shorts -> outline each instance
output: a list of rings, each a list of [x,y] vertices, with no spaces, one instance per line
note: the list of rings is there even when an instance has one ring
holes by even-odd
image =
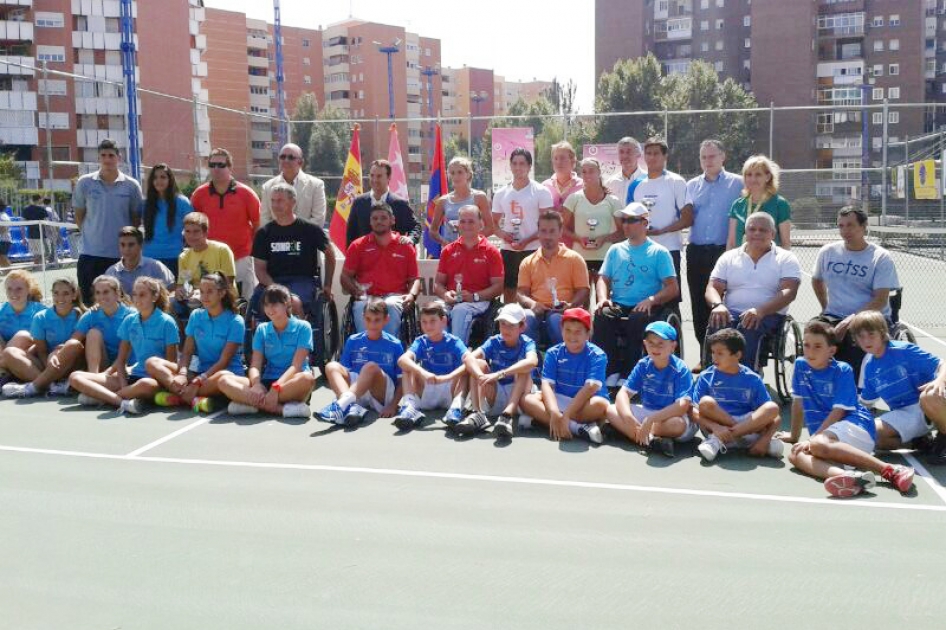
[[[699,428],[698,424],[693,422],[687,415],[681,416],[686,424],[683,434],[673,439],[677,442],[687,442],[692,440],[695,436]],[[644,418],[657,412],[641,405],[631,404],[631,410],[635,417],[640,418]]]
[[[908,442],[927,434],[931,429],[919,404],[917,403],[905,407],[889,411],[880,416],[880,420],[892,428],[899,434],[901,441]]]
[[[425,384],[424,390],[421,396],[418,408],[424,410],[444,408],[449,408],[452,402],[453,398],[452,392],[453,382],[449,382],[433,384]]]
[[[487,413],[488,415],[497,416],[502,413],[508,403],[515,384],[513,381],[507,384],[501,384],[497,383],[495,398]],[[538,389],[533,382],[531,388],[524,393],[526,394],[538,392]]]
[[[824,432],[832,435],[840,442],[851,446],[868,454],[872,453],[876,444],[868,432],[862,427],[847,420],[837,422],[828,427]]]
[[[745,435],[732,442],[725,444],[726,448],[736,448],[747,449],[753,446],[758,440],[761,434],[755,433]],[[733,417],[737,425],[747,421],[751,419],[751,412],[743,415]],[[708,435],[704,433],[704,436],[708,437]]]
[[[589,274],[598,274],[604,262],[603,260],[586,260],[586,264]]]
[[[514,250],[501,249],[501,255],[504,267],[504,281],[503,286],[507,289],[515,289],[518,285],[518,281],[519,269],[522,262],[526,257],[532,254],[535,250],[514,251]]]
[[[385,393],[383,401],[378,401],[369,391],[356,401],[361,406],[379,413],[393,400],[395,389],[395,385],[388,373],[382,372],[385,379]],[[356,372],[349,372],[349,379],[351,386],[356,382],[359,374]]]
[[[6,256],[9,252],[13,244],[9,241],[0,241],[0,256]]]

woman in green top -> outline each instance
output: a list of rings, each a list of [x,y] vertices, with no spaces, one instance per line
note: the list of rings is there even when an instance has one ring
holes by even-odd
[[[572,248],[586,260],[593,284],[608,249],[612,243],[623,240],[623,231],[613,214],[624,207],[618,199],[609,193],[602,180],[600,163],[595,158],[586,158],[580,162],[580,174],[583,181],[583,188],[571,194],[564,202],[562,212],[565,237],[573,240]]]
[[[775,243],[785,249],[791,249],[791,207],[785,198],[777,194],[779,186],[779,166],[773,161],[762,155],[751,156],[745,163],[742,172],[744,183],[743,195],[734,202],[729,213],[729,232],[727,242],[727,251],[743,244],[746,220],[749,215],[759,211],[767,212],[774,220],[777,230]]]

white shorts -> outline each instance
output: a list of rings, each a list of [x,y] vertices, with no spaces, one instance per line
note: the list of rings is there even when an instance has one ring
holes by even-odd
[[[908,442],[925,435],[930,431],[931,427],[927,422],[919,403],[898,409],[889,411],[880,416],[881,421],[894,429],[900,436],[901,441]]]
[[[677,442],[688,442],[694,438],[700,426],[695,423],[685,414],[682,418],[686,424],[684,433],[680,436],[673,439]],[[637,404],[631,404],[631,410],[635,417],[639,419],[647,417],[657,412]]]
[[[502,413],[508,402],[515,384],[514,381],[506,385],[497,384],[495,399],[487,413],[488,415],[497,416]],[[534,393],[539,391],[533,382],[530,387],[524,394]]]
[[[725,444],[726,448],[748,449],[758,441],[760,434],[756,433],[745,435],[732,442]],[[745,422],[751,419],[752,412],[738,416],[732,416],[737,425]],[[704,432],[704,437],[710,436]]]
[[[452,391],[453,381],[434,384],[425,384],[423,392],[420,398],[419,409],[425,410],[445,408],[449,408],[453,399]]]
[[[383,401],[377,401],[369,390],[360,398],[356,402],[363,407],[373,410],[378,413],[393,400],[395,389],[395,384],[386,372],[382,372],[385,382],[385,393]],[[359,374],[355,372],[349,372],[350,384],[354,384],[357,380]]]
[[[827,434],[831,434],[840,442],[851,446],[868,454],[873,452],[875,444],[869,433],[862,427],[849,421],[844,420],[833,424],[824,431]]]

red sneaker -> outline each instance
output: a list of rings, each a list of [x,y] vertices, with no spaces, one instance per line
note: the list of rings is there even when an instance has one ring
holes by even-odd
[[[848,472],[826,479],[824,483],[824,487],[832,496],[842,498],[849,498],[860,494],[865,490],[873,488],[876,484],[874,473],[869,472]]]
[[[893,484],[902,493],[908,492],[913,485],[913,480],[915,473],[913,468],[901,465],[889,466],[883,471],[882,476],[885,480]]]

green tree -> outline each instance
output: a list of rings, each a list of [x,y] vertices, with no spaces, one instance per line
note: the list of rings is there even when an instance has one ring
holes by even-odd
[[[447,164],[456,156],[470,156],[469,143],[467,139],[459,135],[452,135],[443,143],[444,153],[444,158]]]
[[[312,121],[316,119],[318,114],[318,102],[315,94],[308,92],[304,92],[296,101],[291,117],[291,121]],[[309,145],[314,125],[310,122],[294,122],[292,125],[292,138],[293,142],[303,149],[304,153]]]
[[[23,185],[24,179],[23,169],[17,162],[13,153],[4,153],[0,155],[0,187],[5,189],[10,188],[17,188]]]
[[[317,117],[318,122],[314,124],[310,137],[307,150],[309,170],[316,174],[332,176],[336,176],[343,171],[349,145],[351,131],[348,123],[333,122],[347,118],[344,112],[327,104],[322,110]]]
[[[652,54],[632,60],[620,60],[614,64],[612,71],[603,73],[599,79],[596,100],[596,113],[623,112],[659,111],[664,108],[664,91],[666,84],[663,80],[661,64]],[[663,128],[663,122],[660,115],[648,115],[644,116],[613,116],[599,117],[597,128],[597,141],[607,143],[614,143],[622,137],[630,135],[642,139],[653,135]]]

